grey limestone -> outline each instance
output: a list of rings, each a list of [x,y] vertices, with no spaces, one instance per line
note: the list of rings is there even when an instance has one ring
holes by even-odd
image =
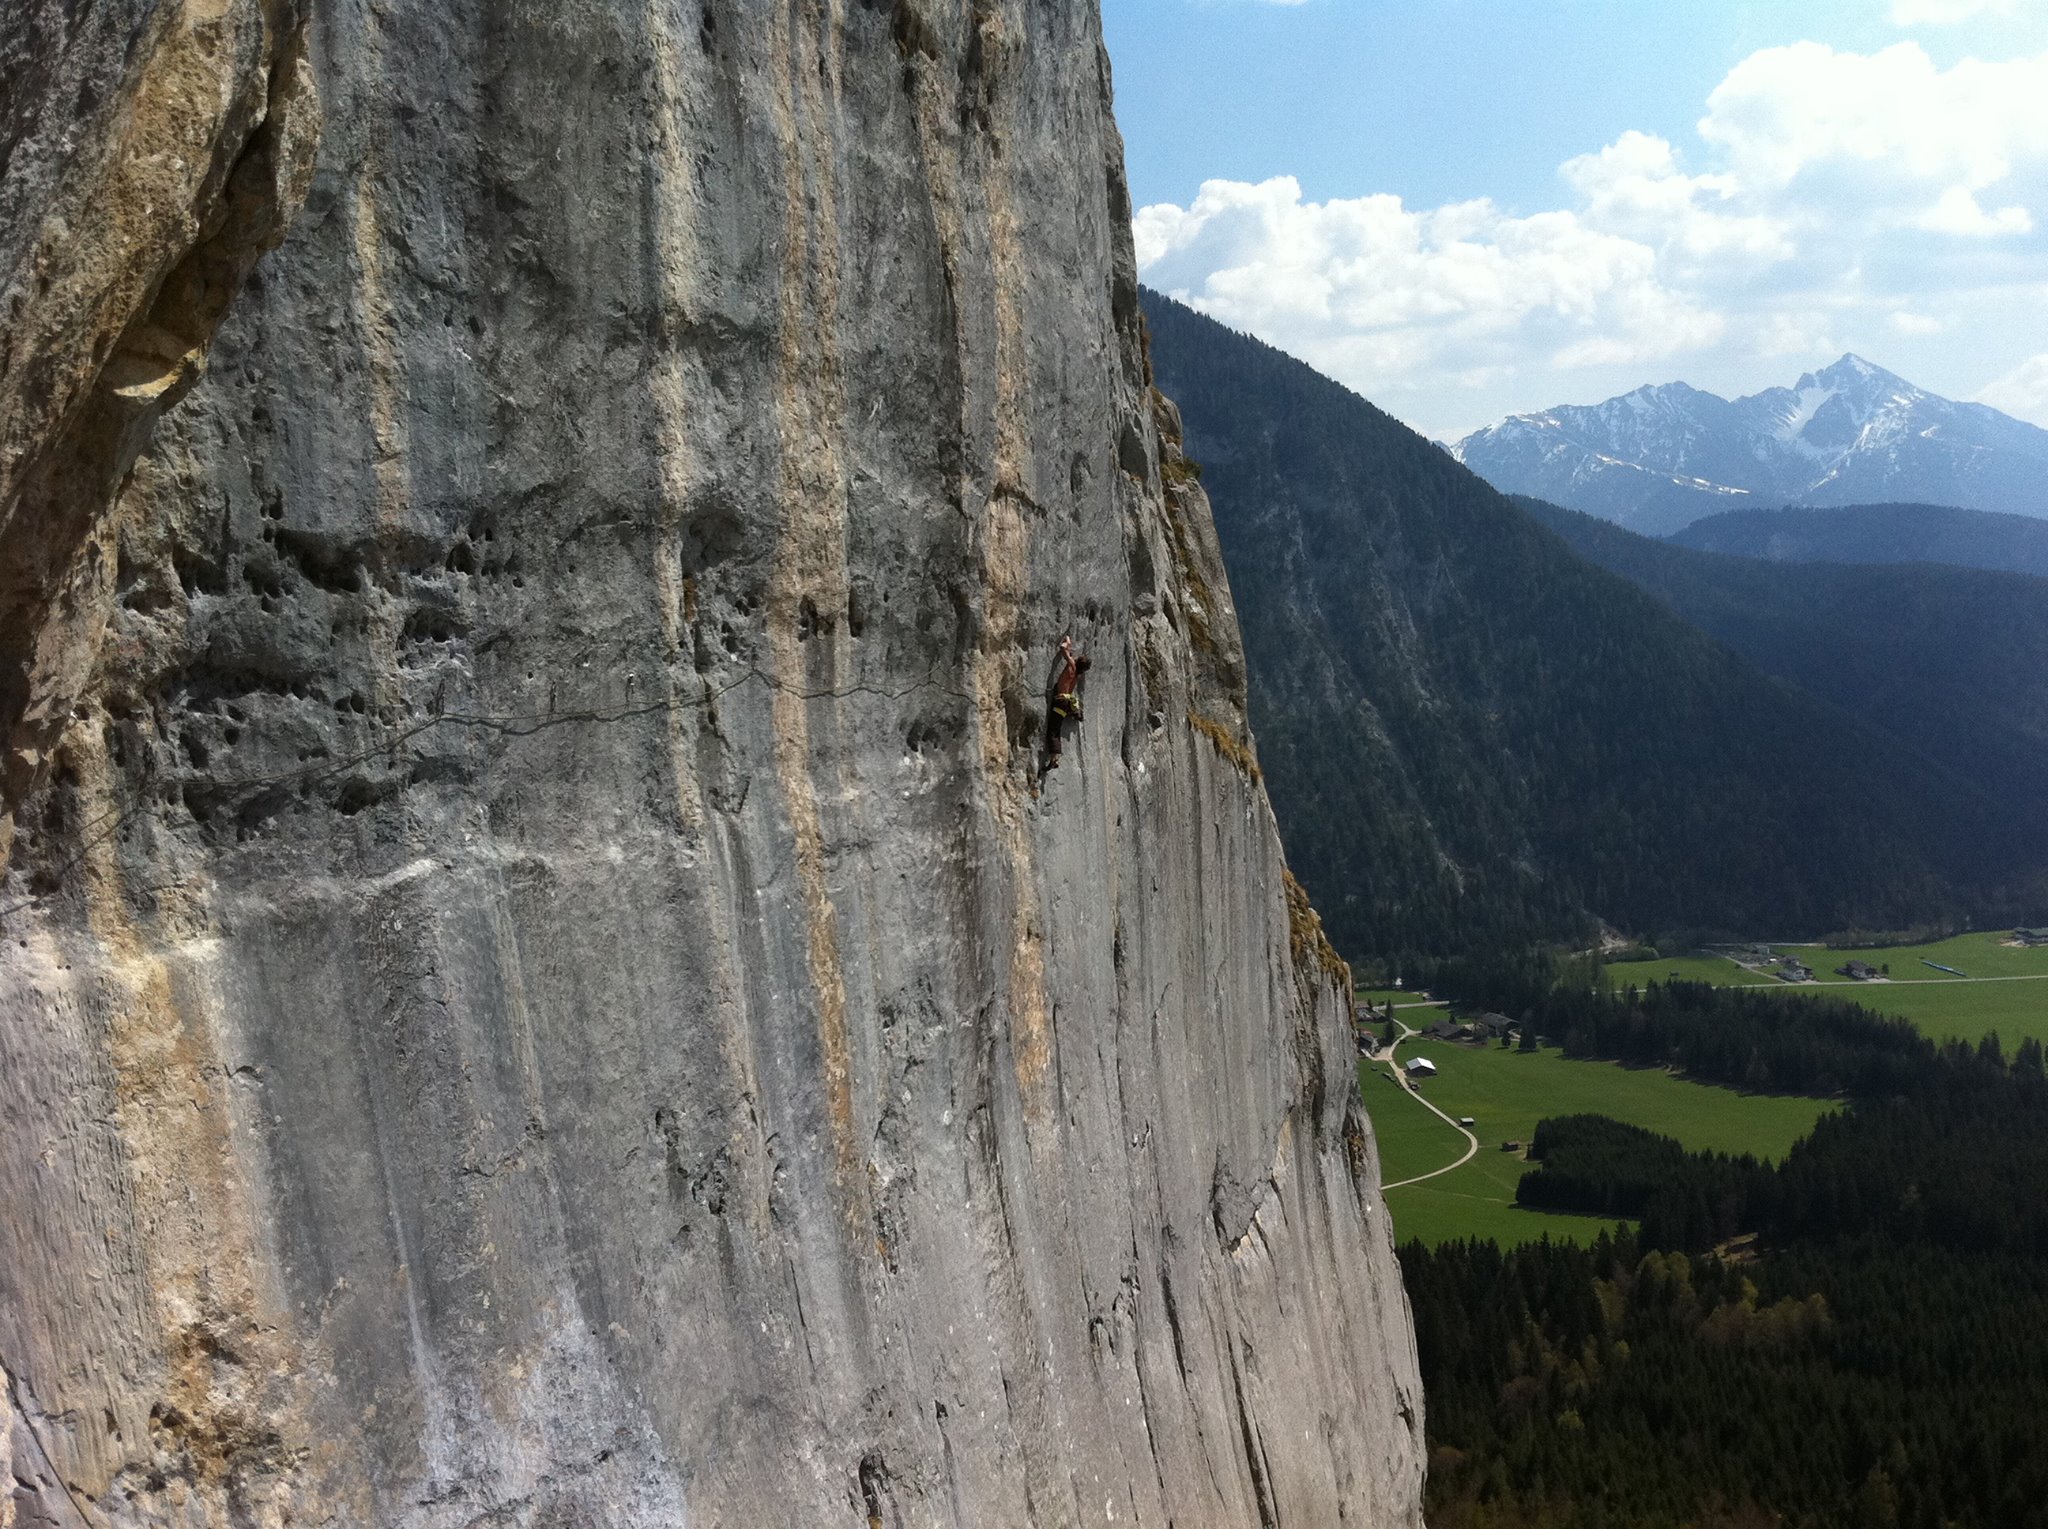
[[[1423,1425],[1412,1334],[1353,1070],[1342,969],[1288,878],[1244,717],[1242,652],[1206,506],[1147,372],[1107,63],[1092,4],[657,0],[324,0],[298,43],[321,106],[317,159],[291,231],[241,281],[204,361],[102,501],[82,478],[67,511],[105,571],[79,583],[68,681],[35,680],[62,730],[5,804],[18,823],[0,911],[0,1455],[13,1473],[0,1524],[526,1526],[1418,1525]],[[1053,647],[1068,632],[1093,656],[1085,719],[1039,790]]]

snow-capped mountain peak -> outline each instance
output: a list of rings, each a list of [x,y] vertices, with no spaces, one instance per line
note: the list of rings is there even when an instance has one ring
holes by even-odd
[[[1895,374],[1852,353],[1845,353],[1839,360],[1816,373],[1810,373],[1801,379],[1800,387],[1812,384],[1844,391],[1921,393],[1918,389]]]
[[[1598,405],[1561,407],[1513,418],[1458,441],[1452,453],[1503,490],[1532,494],[1652,531],[1667,531],[1726,506],[1732,494],[1759,505],[1844,504],[1911,500],[2048,516],[2048,432],[1976,404],[1954,404],[1852,353],[1794,383],[1730,401],[1678,382],[1646,386]]]

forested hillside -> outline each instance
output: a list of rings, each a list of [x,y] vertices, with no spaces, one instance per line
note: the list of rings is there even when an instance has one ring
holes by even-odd
[[[1638,1224],[1586,1249],[1548,1240],[1505,1251],[1488,1242],[1402,1248],[1428,1393],[1433,1529],[1579,1529],[1583,1526],[2000,1526],[2048,1523],[2048,1461],[2038,1423],[2048,1410],[2048,1213],[2037,1188],[2048,1167],[2048,1090],[2040,1042],[1935,1045],[1904,1026],[1833,999],[1750,994],[1681,983],[1616,997],[1559,988],[1544,998],[1538,1020],[1593,1055],[1683,1064],[1698,1076],[1726,1075],[1731,1043],[1793,1067],[1816,1060],[1850,1098],[1779,1163],[1684,1151],[1675,1141],[1595,1115],[1553,1119],[1538,1127],[1517,1201],[1527,1207],[1630,1218]],[[1467,984],[1467,996],[1506,997],[1500,981]]]
[[[1783,562],[1889,563],[1930,562],[2048,576],[2048,520],[2029,516],[1924,504],[1883,504],[1841,508],[1754,509],[1731,511],[1696,521],[1667,537],[1670,543],[1694,549]]]
[[[1157,295],[1146,294],[1157,383],[1181,404],[1190,456],[1202,464],[1246,640],[1259,749],[1293,862],[1347,953],[1390,955],[1583,934],[1593,914],[1638,932],[1894,927],[1967,911],[1981,898],[1984,867],[2003,863],[2010,823],[1987,796],[1842,711],[1767,676],[1622,579],[1591,566],[1438,448],[1307,366]]]
[[[2015,866],[2048,863],[2048,609],[2048,580],[1980,569],[1918,564],[1862,565],[1773,563],[1703,552],[1644,537],[1577,511],[1520,498],[1516,502],[1564,538],[1582,556],[1629,579],[1772,675],[1782,676],[1846,710],[1994,799],[1995,809],[2009,820]]]

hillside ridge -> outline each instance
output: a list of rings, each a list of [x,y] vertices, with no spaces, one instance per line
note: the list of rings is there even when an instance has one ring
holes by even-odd
[[[1245,636],[1261,762],[1295,865],[1341,947],[1355,960],[1508,948],[1542,938],[1589,944],[1596,919],[1647,936],[1904,926],[1994,895],[1984,868],[2009,866],[2012,820],[1982,788],[1866,724],[1852,702],[1830,702],[1767,674],[1629,582],[1589,563],[1445,453],[1351,392],[1274,349],[1148,291],[1155,372],[1182,409],[1189,454],[1201,464]]]
[[[1836,508],[1731,511],[1697,520],[1666,538],[1675,545],[1773,561],[1856,563],[1927,562],[1998,570],[2048,577],[2048,521],[2033,517],[1933,505],[1877,504]]]

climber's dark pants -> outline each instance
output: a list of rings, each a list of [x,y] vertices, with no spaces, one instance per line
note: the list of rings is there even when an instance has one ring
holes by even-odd
[[[1064,729],[1068,723],[1078,723],[1082,716],[1082,707],[1078,695],[1070,692],[1059,692],[1054,697],[1048,714],[1048,753],[1050,761],[1057,761],[1061,755]]]

